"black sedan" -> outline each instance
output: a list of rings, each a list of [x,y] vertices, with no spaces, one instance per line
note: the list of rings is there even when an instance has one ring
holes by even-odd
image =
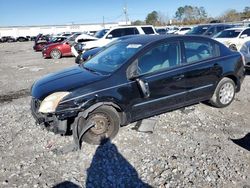
[[[244,78],[244,67],[242,57],[238,52],[234,52],[218,42],[206,37],[194,36],[149,36],[145,35],[131,38],[112,45],[105,49],[83,64],[75,66],[47,76],[35,82],[32,87],[32,113],[38,123],[45,125],[48,129],[58,133],[64,134],[68,130],[72,130],[74,139],[80,147],[82,141],[93,144],[99,144],[103,138],[114,138],[118,132],[119,128],[130,123],[163,113],[186,106],[198,103],[202,101],[208,101],[214,106],[219,108],[228,106],[233,100],[236,92],[240,91],[241,85]]]

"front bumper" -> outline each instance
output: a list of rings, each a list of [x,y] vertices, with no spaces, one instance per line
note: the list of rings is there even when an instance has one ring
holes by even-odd
[[[49,58],[50,56],[50,52],[49,54],[47,50],[43,50],[42,52],[42,56],[45,58]]]
[[[49,131],[53,132],[56,134],[66,134],[66,133],[68,129],[68,123],[67,119],[61,120],[59,120],[57,116],[54,114],[43,114],[39,112],[38,111],[39,108],[42,102],[34,98],[32,98],[31,103],[31,111],[32,115],[36,121],[36,124],[41,126]]]

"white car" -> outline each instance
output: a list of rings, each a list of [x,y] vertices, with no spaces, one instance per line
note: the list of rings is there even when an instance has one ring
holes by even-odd
[[[149,25],[145,25],[141,26],[120,26],[109,29],[104,29],[97,32],[94,36],[95,37],[99,39],[97,40],[82,42],[81,45],[81,49],[83,52],[93,48],[102,47],[106,45],[112,41],[120,37],[128,35],[145,34],[157,34],[153,26]],[[72,46],[71,49],[72,53],[77,57],[78,55],[79,49],[77,49],[79,45],[74,45],[76,46]]]
[[[176,31],[173,33],[179,35],[184,35],[185,34],[193,28],[190,27],[182,27],[180,28]]]
[[[75,41],[76,43],[80,42],[84,42],[89,41],[97,40],[98,38],[92,36],[84,33],[82,33],[82,34],[76,37]]]
[[[240,49],[245,42],[250,40],[250,29],[249,27],[247,28],[233,28],[227,29],[221,32],[214,36],[214,39],[222,43],[231,49],[236,51],[240,50]]]

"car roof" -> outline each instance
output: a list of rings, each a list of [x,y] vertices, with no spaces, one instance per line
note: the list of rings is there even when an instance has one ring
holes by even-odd
[[[143,44],[147,44],[163,40],[172,39],[179,39],[177,40],[184,39],[190,39],[207,40],[211,40],[207,37],[194,35],[162,35],[137,35],[139,36],[132,37],[123,41],[122,42],[130,44],[134,43]]]
[[[225,29],[228,30],[241,30],[250,29],[250,27],[232,27],[234,28]]]

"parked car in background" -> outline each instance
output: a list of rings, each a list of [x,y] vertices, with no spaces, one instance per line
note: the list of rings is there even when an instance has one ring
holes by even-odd
[[[245,63],[245,68],[248,70],[250,70],[250,40],[246,42],[242,45],[242,46],[240,50],[240,51],[244,57]]]
[[[83,33],[82,34],[76,37],[75,40],[76,43],[88,42],[89,41],[97,40],[99,38],[96,38],[96,37]]]
[[[16,42],[16,39],[14,37],[10,36],[4,36],[1,38],[2,42]]]
[[[29,38],[22,36],[20,36],[16,38],[16,41],[21,42],[29,41]]]
[[[147,34],[157,34],[153,26],[149,25],[144,25],[140,26],[122,26],[111,28],[110,30],[106,29],[104,29],[96,33],[94,37],[98,38],[98,40],[89,41],[87,42],[83,42],[81,48],[81,51],[87,51],[87,50],[95,48],[104,46],[106,45],[113,40],[119,37],[125,36],[128,35]],[[72,46],[72,52],[76,57],[80,54],[78,52],[80,49],[76,49],[75,46]]]
[[[105,138],[113,139],[116,136],[121,126],[127,125],[133,122],[204,101],[210,101],[211,104],[219,108],[225,107],[231,104],[235,97],[235,93],[240,91],[244,76],[244,66],[241,54],[230,50],[220,43],[207,37],[193,36],[188,36],[184,35],[180,36],[144,35],[135,37],[116,43],[105,49],[83,64],[72,67],[53,74],[48,75],[34,83],[31,89],[32,102],[31,103],[32,114],[38,123],[43,125],[48,129],[57,133],[65,134],[67,130],[72,130],[74,139],[81,145],[82,141],[93,144],[99,144]]]
[[[42,51],[43,48],[47,45],[55,43],[59,43],[67,39],[67,37],[60,36],[56,36],[49,39],[51,40],[48,41],[44,41],[36,42],[33,47],[34,50],[37,51]]]
[[[139,35],[128,35],[126,36],[120,37],[114,40],[106,45],[102,47],[95,48],[82,52],[84,53],[80,52],[79,55],[76,57],[75,62],[76,64],[80,64],[88,60],[94,56],[95,55],[102,50],[103,50],[114,44],[133,37],[137,37]]]
[[[184,35],[185,34],[193,28],[189,27],[180,27],[180,28],[173,33],[173,34]]]
[[[222,43],[228,47],[232,50],[236,50],[234,51],[240,50],[240,49],[245,42],[250,40],[250,27],[246,28],[240,27],[242,28],[233,28],[227,29],[219,33],[215,36],[214,35],[214,39]]]
[[[64,41],[57,43],[53,43],[45,46],[42,51],[42,54],[44,58],[49,58],[58,59],[62,57],[68,56],[72,56],[71,49],[71,47],[68,41],[69,40],[64,40]]]
[[[199,25],[195,27],[194,27],[189,31],[185,34],[198,35],[202,35],[206,36],[211,37],[215,36],[216,34],[224,30],[235,26],[228,24],[206,24],[204,25]]]
[[[167,32],[166,28],[157,28],[155,29],[158,34],[163,35],[167,34]]]
[[[175,26],[173,27],[168,27],[167,30],[167,34],[173,34],[180,29],[178,28],[180,27]]]

